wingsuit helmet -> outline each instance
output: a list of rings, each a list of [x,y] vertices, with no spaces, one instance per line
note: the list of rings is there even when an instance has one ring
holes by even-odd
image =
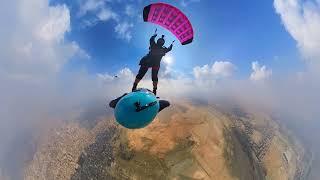
[[[164,35],[162,35],[162,37],[157,40],[157,45],[162,46],[165,44]]]

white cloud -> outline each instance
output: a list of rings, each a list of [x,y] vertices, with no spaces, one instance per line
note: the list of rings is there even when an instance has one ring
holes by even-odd
[[[5,13],[1,17],[1,21],[6,22],[6,26],[1,27],[0,40],[1,38],[0,47],[1,60],[0,63],[0,73],[5,75],[7,78],[20,79],[32,79],[35,81],[43,80],[48,76],[60,71],[62,67],[72,56],[81,54],[87,56],[88,54],[75,43],[77,42],[69,42],[64,39],[65,34],[71,30],[70,25],[70,12],[66,5],[48,6],[48,2],[41,0],[33,0],[28,2],[23,1],[13,2],[5,6],[1,6],[0,11]],[[8,19],[12,19],[13,23],[8,22]]]
[[[196,88],[198,93],[199,92],[205,91],[210,88],[208,88],[196,83],[194,79],[183,76],[173,76],[171,70],[169,75],[165,75],[163,71],[167,71],[165,70],[165,66],[162,66],[159,73],[159,83],[158,88],[162,98],[172,97],[172,99],[184,96],[189,93],[192,94]],[[97,74],[98,79],[107,86],[108,90],[108,95],[112,94],[115,96],[119,96],[126,92],[130,92],[133,83],[135,78],[136,73],[135,75],[129,68],[125,68],[120,70],[114,74],[107,73],[101,74]],[[152,89],[152,82],[151,77],[146,74],[146,75],[138,85],[139,88],[145,88]],[[150,69],[149,72],[150,74]]]
[[[125,22],[121,22],[117,24],[114,30],[115,30],[115,31],[118,35],[120,38],[125,40],[130,41],[132,37],[131,30],[134,26],[132,23]]]
[[[134,79],[134,75],[130,69],[128,68],[124,68],[120,70],[116,73],[117,74],[112,75],[108,73],[103,73],[105,74],[99,73],[98,72],[97,77],[101,80],[109,83],[110,82],[115,81],[113,80],[129,81],[133,81]]]
[[[231,77],[236,68],[231,62],[225,61],[216,61],[215,63],[211,65],[211,66],[207,64],[201,67],[197,66],[193,68],[193,74],[195,78],[195,84],[204,89],[212,89],[217,83],[219,81],[225,78]]]
[[[196,79],[199,79],[205,76],[207,76],[211,74],[211,72],[209,66],[210,65],[205,64],[207,65],[201,66],[203,67],[197,66],[193,68],[193,73]]]
[[[64,5],[57,5],[59,6],[49,7],[49,15],[43,19],[43,21],[39,26],[37,32],[36,30],[36,35],[37,35],[41,38],[48,41],[52,41],[54,40],[61,41],[64,37],[65,33],[70,31],[70,13],[68,8]]]
[[[98,14],[97,13],[97,18],[98,16],[99,20],[103,21],[107,21],[113,18],[114,20],[117,16],[116,13],[115,13],[111,10],[107,8],[102,8]]]
[[[81,0],[80,2],[79,0],[80,8],[78,15],[81,19],[82,17],[82,25],[85,29],[86,28],[93,26],[100,22],[105,21],[113,20],[116,24],[114,28],[115,34],[116,32],[119,38],[127,41],[129,43],[132,38],[132,29],[135,25],[129,20],[131,19],[132,20],[137,15],[137,11],[135,10],[134,6],[128,4],[123,7],[125,7],[124,12],[119,12],[119,13],[111,9],[110,4],[113,3],[124,3],[119,1],[105,0]],[[84,16],[88,14],[92,15],[90,16]],[[118,15],[121,14],[121,16]]]
[[[93,12],[98,10],[104,7],[105,5],[105,1],[101,0],[86,0],[84,1],[79,1],[80,9],[78,13],[78,16],[83,16],[90,12]]]
[[[304,1],[300,0],[274,0],[274,6],[277,12],[280,16],[283,23],[286,29],[290,34],[296,41],[299,48],[303,54],[306,58],[312,61],[317,61],[319,64],[320,58],[320,1],[308,0]]]
[[[173,64],[174,66],[175,58],[171,55],[173,54],[166,54],[162,59],[161,63],[161,67],[159,73],[159,77],[164,78],[172,78],[177,75],[177,73],[173,68]]]
[[[131,17],[135,16],[136,15],[136,11],[132,5],[126,5],[125,8],[125,14]]]
[[[199,2],[201,1],[199,0],[181,0],[180,3],[181,6],[185,7],[192,3]]]
[[[111,9],[111,8],[107,3],[107,2],[111,2],[111,0],[80,0],[79,3],[80,8],[79,9],[78,14],[77,14],[79,18],[82,18],[82,27],[86,28],[89,27],[93,26],[100,22],[103,22],[111,20],[119,21],[119,17],[117,13]],[[85,16],[88,15],[90,16]]]
[[[120,70],[117,75],[118,78],[131,79],[133,79],[134,76],[132,72],[129,68],[125,68],[121,70]]]
[[[84,50],[75,42],[73,41],[71,44],[71,48],[72,48],[74,52],[71,54],[73,54],[79,58],[82,59],[91,59],[91,56]]]
[[[85,99],[82,93],[86,91],[86,93],[95,94],[85,87],[90,87],[92,82],[82,75],[77,76],[70,81],[66,80],[65,73],[61,79],[61,72],[65,64],[75,55],[87,59],[89,55],[75,42],[71,42],[64,38],[66,33],[70,31],[70,10],[64,5],[48,6],[49,2],[45,0],[31,0],[25,1],[7,1],[0,6],[0,21],[2,25],[0,29],[0,82],[1,90],[0,97],[1,101],[0,108],[0,157],[1,161],[0,166],[8,166],[4,169],[15,168],[7,165],[12,163],[2,161],[6,157],[20,156],[13,149],[13,144],[22,137],[21,134],[28,133],[32,136],[39,133],[40,124],[44,125],[52,119],[59,119],[70,109]],[[80,88],[74,88],[75,84],[82,82],[87,85]],[[19,143],[14,147],[23,149],[24,143]],[[15,175],[19,174],[19,169],[10,169]],[[56,115],[61,113],[63,115],[58,118]],[[18,164],[24,162],[11,162]],[[23,179],[18,177],[10,179]],[[31,137],[29,141],[34,141]]]
[[[108,93],[104,95],[106,95],[111,98],[111,97],[114,98],[114,96],[119,96],[130,91],[132,87],[133,81],[134,83],[135,76],[132,71],[128,68],[124,68],[115,73],[116,74],[105,73],[101,73],[97,74],[97,78],[100,83],[103,84],[103,88],[107,89]]]
[[[7,22],[6,25],[1,27],[0,40],[1,38],[0,47],[0,74],[4,79],[25,80],[36,82],[40,80],[44,80],[49,77],[60,71],[63,65],[74,55],[79,55],[84,58],[88,58],[90,56],[75,42],[69,42],[64,39],[65,34],[71,30],[70,25],[70,10],[64,5],[48,6],[48,2],[41,0],[33,0],[28,2],[22,1],[15,2],[0,7],[0,12],[7,12],[0,17],[6,22],[11,18],[14,23]]]
[[[201,67],[197,66],[193,69],[193,71],[195,78],[200,79],[216,79],[228,77],[232,76],[232,75],[236,68],[231,62],[225,61],[217,61],[210,67],[209,65],[205,65]]]
[[[235,67],[231,62],[225,61],[217,61],[213,64],[212,68],[212,72],[215,76],[216,75],[223,77],[230,77],[232,75],[236,68]]]
[[[250,76],[250,79],[254,81],[262,81],[268,79],[272,74],[272,70],[267,68],[265,65],[261,66],[257,61],[253,62],[252,63],[252,69],[253,71]]]

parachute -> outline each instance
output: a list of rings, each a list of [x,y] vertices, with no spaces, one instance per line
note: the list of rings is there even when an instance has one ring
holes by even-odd
[[[171,5],[163,3],[154,3],[144,7],[143,14],[143,18],[145,22],[149,22],[160,25],[161,26],[165,28],[171,32],[178,38],[182,45],[190,44],[193,40],[194,32],[191,24],[188,18],[177,8]]]

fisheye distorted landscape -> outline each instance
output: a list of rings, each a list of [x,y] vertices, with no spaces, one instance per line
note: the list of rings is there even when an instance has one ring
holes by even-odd
[[[0,167],[0,180],[42,180],[46,179],[77,180],[123,179],[240,180],[316,180],[320,178],[320,117],[319,113],[320,91],[320,0],[271,0],[267,1],[239,0],[182,0],[176,1],[130,0],[14,0],[1,3],[0,9]]]

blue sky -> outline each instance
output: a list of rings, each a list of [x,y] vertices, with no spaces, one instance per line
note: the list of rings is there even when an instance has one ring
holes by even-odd
[[[250,0],[242,1],[234,0],[220,1],[190,0],[186,5],[179,1],[164,1],[174,5],[181,9],[189,18],[195,31],[195,36],[194,41],[191,45],[182,46],[176,42],[173,50],[170,55],[174,58],[174,63],[171,68],[186,74],[192,73],[192,69],[196,66],[202,66],[206,64],[212,64],[216,61],[226,61],[230,62],[236,66],[235,76],[239,78],[244,78],[250,75],[251,71],[251,63],[255,60],[273,70],[273,74],[279,74],[302,70],[304,65],[296,46],[296,43],[282,24],[280,17],[276,12],[272,1],[260,1]],[[105,73],[103,72],[115,73],[125,67],[131,68],[133,72],[137,72],[139,59],[147,53],[148,49],[148,41],[149,37],[157,26],[152,24],[143,22],[141,15],[144,6],[157,1],[144,1],[116,0],[104,1],[95,8],[92,8],[81,14],[87,1],[81,0],[74,1],[58,0],[54,0],[50,2],[51,5],[66,4],[70,11],[71,23],[71,31],[66,35],[66,39],[77,42],[81,48],[91,56],[90,60],[85,61],[81,61],[75,58],[67,64],[67,70],[84,68],[91,73]],[[124,33],[129,33],[131,38],[127,39],[115,31],[115,26],[126,22],[131,27]],[[106,20],[99,20],[98,16],[102,9],[107,9],[108,13],[113,13],[117,15],[117,18],[110,17]],[[166,30],[159,27],[159,33],[167,35],[167,45],[176,38]],[[126,14],[126,7],[131,7],[132,11],[130,15]],[[96,3],[100,1],[91,1]]]

